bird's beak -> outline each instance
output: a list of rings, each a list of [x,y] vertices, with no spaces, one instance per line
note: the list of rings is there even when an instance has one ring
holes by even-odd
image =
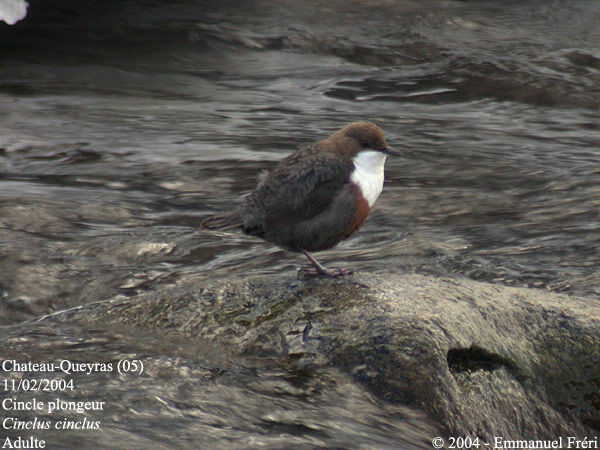
[[[403,153],[399,151],[395,150],[388,146],[383,151],[383,153],[387,155],[398,156],[402,156]]]

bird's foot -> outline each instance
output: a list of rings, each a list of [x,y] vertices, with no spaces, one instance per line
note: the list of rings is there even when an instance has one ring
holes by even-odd
[[[339,278],[345,276],[350,275],[354,273],[353,269],[349,268],[331,269],[309,267],[307,268],[302,268],[298,270],[297,275],[298,279],[307,279],[315,277],[322,277]]]

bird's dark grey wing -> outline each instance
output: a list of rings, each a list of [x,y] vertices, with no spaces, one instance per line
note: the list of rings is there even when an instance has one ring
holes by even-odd
[[[250,196],[248,204],[254,203],[260,205],[257,210],[262,212],[262,221],[267,229],[273,229],[307,220],[318,215],[329,207],[334,197],[347,183],[354,168],[353,163],[350,158],[342,158],[328,153],[324,153],[313,147],[308,148],[293,154],[281,162],[259,185],[254,193]]]

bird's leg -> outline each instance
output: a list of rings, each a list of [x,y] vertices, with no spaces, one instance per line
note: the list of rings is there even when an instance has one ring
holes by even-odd
[[[303,251],[303,253],[309,260],[313,265],[315,269],[318,274],[326,274],[328,271],[314,258],[306,251]]]
[[[353,270],[349,268],[338,269],[334,269],[330,270],[325,268],[314,258],[306,251],[301,251],[309,260],[314,267],[314,269],[306,268],[300,269],[298,273],[299,277],[318,276],[339,277],[351,274],[353,273]]]

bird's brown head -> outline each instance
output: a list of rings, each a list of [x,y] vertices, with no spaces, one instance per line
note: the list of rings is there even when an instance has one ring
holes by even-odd
[[[375,151],[379,151],[386,154],[397,154],[388,147],[385,139],[384,132],[375,124],[368,122],[357,122],[349,125],[340,130],[324,141],[330,150],[336,153],[342,154],[351,158],[360,152],[370,150]]]

